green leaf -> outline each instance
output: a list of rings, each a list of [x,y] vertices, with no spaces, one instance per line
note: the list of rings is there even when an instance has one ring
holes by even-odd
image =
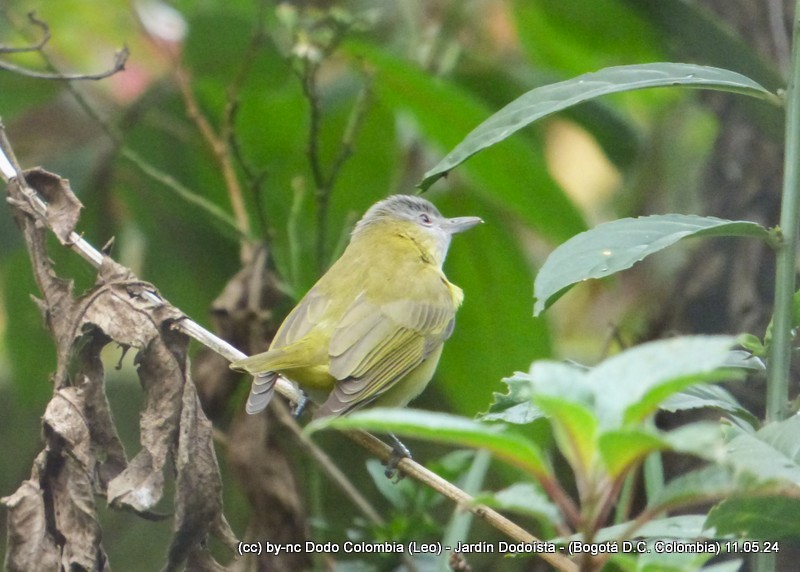
[[[734,534],[738,536],[753,539],[772,541],[800,536],[800,521],[797,517],[800,512],[800,499],[779,495],[774,496],[746,496],[730,498],[719,504],[709,512],[705,525],[716,527],[721,534]]]
[[[543,411],[533,403],[532,397],[536,391],[552,395],[568,395],[574,400],[579,393],[584,397],[583,402],[588,403],[592,401],[591,390],[587,388],[577,391],[580,381],[585,375],[586,370],[572,364],[546,360],[538,360],[531,365],[529,373],[518,372],[512,377],[503,379],[509,390],[506,394],[494,393],[494,402],[487,413],[483,414],[480,418],[489,421],[503,421],[516,424],[527,424],[544,416]]]
[[[638,464],[643,458],[653,452],[667,449],[668,445],[661,437],[646,430],[637,428],[628,428],[604,432],[598,439],[598,448],[609,475],[613,479],[625,474],[627,470]]]
[[[731,69],[747,76],[770,89],[775,90],[785,87],[785,78],[775,60],[762,57],[760,51],[755,49],[751,43],[740,35],[716,13],[703,4],[681,0],[659,0],[655,2],[644,2],[640,0],[621,0],[627,5],[644,16],[649,25],[656,28],[654,35],[660,36],[664,42],[669,43],[671,54],[677,54],[681,59],[706,62],[713,66]]]
[[[729,441],[725,462],[738,470],[745,471],[764,481],[785,481],[796,485],[800,485],[800,429],[800,416],[795,415],[784,421],[770,423],[754,434],[747,433],[734,427],[730,429],[733,438]]]
[[[570,464],[575,473],[586,476],[594,464],[595,452],[595,442],[597,431],[597,419],[592,411],[586,406],[566,399],[543,395],[535,395],[534,401],[550,418],[557,444],[561,452]]]
[[[661,402],[672,394],[693,384],[721,378],[720,368],[726,364],[735,338],[727,336],[686,336],[646,343],[623,352],[604,361],[589,372],[585,381],[594,388],[597,412],[602,427],[616,428],[628,423],[637,423],[657,409]]]
[[[538,478],[549,477],[552,472],[548,462],[540,448],[532,441],[520,435],[514,434],[503,425],[491,425],[452,415],[409,409],[375,408],[354,413],[345,417],[325,418],[314,421],[307,426],[305,430],[310,433],[324,428],[351,429],[390,432],[398,435],[432,441],[486,449],[507,462],[521,468]]]
[[[443,159],[425,174],[420,186],[424,191],[441,177],[473,155],[507,138],[520,129],[541,118],[591,99],[613,93],[656,87],[683,86],[693,88],[711,89],[739,93],[777,102],[777,97],[754,81],[738,73],[718,68],[679,63],[659,62],[655,63],[611,67],[554,84],[540,87],[526,93],[503,108],[473,130]]]
[[[672,480],[663,487],[655,497],[650,500],[649,508],[658,507],[662,510],[668,510],[711,502],[715,502],[732,494],[738,489],[739,485],[731,468],[719,465],[710,465],[701,469],[686,473]]]
[[[44,325],[42,313],[30,296],[41,296],[31,271],[30,260],[24,249],[18,249],[3,259],[3,265],[0,271],[2,282],[2,296],[6,323],[3,329],[3,344],[8,356],[8,378],[13,386],[20,404],[28,408],[38,407],[43,411],[49,397],[53,392],[51,377],[56,368],[56,353],[53,339]]]
[[[719,423],[710,421],[699,421],[681,426],[666,433],[662,433],[662,437],[673,451],[690,454],[710,461],[717,462],[721,461],[725,455],[726,445],[722,427]]]
[[[606,223],[574,236],[551,253],[537,275],[534,285],[535,306],[533,315],[538,315],[575,283],[594,278],[602,278],[629,268],[646,257],[690,236],[722,236],[755,237],[771,242],[773,236],[767,229],[754,222],[725,220],[713,217],[704,217],[693,215],[668,214],[633,218],[625,218]]]
[[[664,59],[660,39],[646,20],[622,3],[615,0],[598,3],[579,3],[560,0],[516,0],[512,2],[515,24],[522,48],[537,68],[542,67],[572,71],[572,75],[591,69],[598,69],[619,61],[656,61]]]
[[[549,523],[556,523],[561,522],[563,518],[559,510],[541,489],[530,483],[517,483],[507,488],[494,493],[483,493],[476,496],[475,501],[504,511],[509,511],[543,520]]]
[[[530,292],[531,270],[517,237],[507,223],[506,213],[500,211],[486,200],[469,193],[449,193],[436,198],[437,207],[448,216],[480,214],[487,223],[454,238],[444,268],[449,279],[463,289],[465,297],[457,316],[455,330],[446,344],[433,382],[421,399],[431,409],[441,409],[432,399],[446,398],[449,411],[472,417],[476,411],[483,411],[491,400],[492,393],[501,387],[499,380],[510,372],[528,367],[533,359],[551,355],[549,323],[536,320],[527,320],[523,317],[530,312]],[[476,347],[495,347],[503,350],[493,353],[492,359],[485,359],[475,354]],[[492,320],[486,320],[487,312],[492,312]],[[502,252],[504,256],[493,256],[497,252]]]
[[[717,385],[704,385],[690,387],[671,396],[662,402],[660,409],[671,412],[682,411],[703,408],[710,408],[722,410],[739,418],[756,427],[760,422],[756,416],[742,406],[730,392]]]
[[[710,539],[719,537],[714,529],[704,527],[705,515],[683,515],[653,520],[636,529],[634,535],[638,538],[651,538],[655,539],[676,538],[705,538]],[[628,522],[600,529],[597,534],[596,541],[602,542],[619,538],[629,529],[632,523]]]

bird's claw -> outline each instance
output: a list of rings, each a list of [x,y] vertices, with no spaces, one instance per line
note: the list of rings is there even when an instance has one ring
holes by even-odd
[[[389,434],[392,441],[392,454],[385,464],[385,469],[384,473],[387,478],[394,481],[396,483],[405,478],[405,475],[397,470],[399,462],[404,458],[412,459],[412,456],[408,448],[393,434]]]
[[[299,419],[302,414],[305,410],[308,404],[309,399],[305,392],[301,392],[300,398],[295,405],[292,414],[295,419]]]

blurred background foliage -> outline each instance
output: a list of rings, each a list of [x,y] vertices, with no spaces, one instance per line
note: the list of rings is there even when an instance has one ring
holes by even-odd
[[[29,45],[42,35],[26,18],[30,11],[51,27],[52,38],[45,49],[50,65],[37,54],[5,55],[4,60],[32,69],[91,73],[108,68],[124,43],[131,53],[124,72],[99,82],[43,81],[0,70],[0,114],[23,167],[38,165],[68,178],[86,208],[78,230],[97,247],[115,236],[114,255],[199,323],[210,327],[209,306],[240,267],[240,228],[233,224],[224,172],[187,109],[178,70],[184,73],[200,113],[235,151],[233,165],[249,213],[250,237],[267,241],[285,293],[297,299],[341,251],[352,223],[376,200],[394,192],[412,192],[421,175],[483,119],[526,90],[611,65],[672,60],[724,66],[750,75],[772,89],[779,83],[781,59],[754,49],[714,12],[715,2],[624,0],[586,2],[555,0],[494,0],[258,2],[254,0],[82,1],[7,0],[0,9],[0,44]],[[552,246],[602,220],[652,212],[705,213],[699,190],[720,129],[719,114],[698,94],[667,89],[615,95],[541,122],[471,160],[433,188],[429,196],[446,215],[480,215],[488,224],[455,240],[445,268],[451,280],[463,288],[467,297],[433,383],[416,406],[471,416],[487,408],[493,391],[503,391],[500,379],[542,357],[554,356],[592,363],[604,357],[613,336],[631,343],[647,335],[653,310],[675,287],[676,271],[689,255],[691,244],[621,278],[574,289],[543,318],[532,319],[532,278]],[[48,376],[56,364],[52,345],[30,296],[36,293],[26,256],[7,209],[0,209],[0,331],[0,494],[8,494],[27,476],[38,447],[39,418],[50,393]],[[104,541],[112,559],[152,558],[154,570],[163,554],[160,525],[131,523],[132,516],[110,514]],[[135,444],[138,391],[129,356],[115,372],[118,355],[109,355],[111,406]],[[331,184],[328,207],[321,208],[308,144],[316,139],[322,173],[330,174],[345,145],[353,146]],[[94,281],[92,271],[71,255],[54,251],[61,272],[83,287]],[[225,511],[240,534],[248,509],[240,494],[230,489]],[[760,107],[746,116],[772,137],[781,137],[773,113]],[[319,122],[312,133],[311,107],[303,82],[313,66]],[[221,217],[174,191],[174,181],[226,215]]]

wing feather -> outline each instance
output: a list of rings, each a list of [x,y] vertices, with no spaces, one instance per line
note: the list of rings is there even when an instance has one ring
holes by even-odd
[[[336,327],[331,339],[329,373],[339,380],[318,415],[339,414],[365,405],[390,388],[424,361],[451,333],[456,304],[449,295],[435,302],[418,302],[409,298],[381,304],[370,301],[365,295],[359,295],[345,312]]]
[[[286,346],[303,338],[318,324],[324,315],[330,303],[330,297],[323,294],[320,288],[314,287],[305,295],[284,321],[273,339],[270,348],[274,349]]]

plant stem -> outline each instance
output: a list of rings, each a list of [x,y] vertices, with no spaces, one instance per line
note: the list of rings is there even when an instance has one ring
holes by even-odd
[[[793,317],[793,299],[796,277],[795,263],[798,234],[798,217],[800,213],[800,174],[797,169],[800,158],[800,96],[798,89],[800,74],[800,0],[795,3],[791,66],[786,93],[784,173],[780,224],[783,240],[777,255],[775,296],[773,320],[773,335],[768,365],[766,416],[768,421],[780,421],[788,416],[789,393],[788,389],[791,364]],[[752,559],[753,571],[768,572],[775,570],[776,562],[773,554],[757,554]]]
[[[800,95],[797,90],[800,77],[800,46],[797,17],[800,10],[800,0],[796,0],[795,21],[791,68],[786,93],[785,154],[780,227],[783,235],[783,241],[777,253],[776,279],[773,322],[773,335],[769,359],[767,395],[767,420],[778,421],[786,418],[788,414],[788,386],[791,362],[793,315],[792,304],[795,287],[795,262],[798,233],[798,217],[800,213],[800,145]]]

